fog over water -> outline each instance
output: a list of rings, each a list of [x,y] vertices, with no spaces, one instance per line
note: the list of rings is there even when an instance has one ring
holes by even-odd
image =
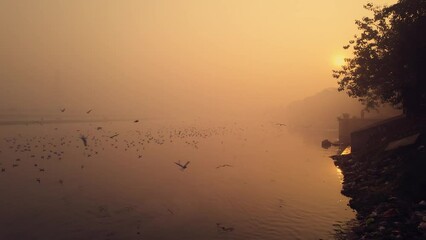
[[[334,90],[336,83],[330,71],[339,66],[346,55],[342,48],[357,30],[354,21],[368,13],[361,7],[368,1],[327,1],[189,0],[62,0],[0,0],[0,239],[91,239],[332,239],[336,229],[355,215],[346,205],[348,200],[340,194],[342,176],[328,156],[335,154],[337,149],[324,150],[320,148],[321,139],[337,139],[336,118],[342,109],[354,115],[359,113],[360,105],[353,101],[349,107]],[[396,1],[380,0],[377,4],[390,4]]]
[[[353,213],[346,205],[348,200],[340,194],[342,176],[329,158],[335,151],[321,149],[318,143],[321,136],[334,136],[335,132],[289,132],[287,128],[269,122],[247,123],[198,124],[193,122],[142,122],[137,123],[53,124],[21,126],[2,126],[0,146],[1,167],[0,182],[1,199],[0,204],[2,230],[0,234],[1,239],[320,239],[331,239],[337,224],[341,224],[353,217]],[[82,140],[80,136],[87,136],[87,147]],[[189,160],[185,170],[174,162],[183,165]]]

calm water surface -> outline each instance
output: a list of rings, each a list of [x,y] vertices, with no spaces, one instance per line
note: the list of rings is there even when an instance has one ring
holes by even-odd
[[[314,133],[300,134],[267,122],[210,124],[157,122],[117,123],[57,124],[18,126],[0,126],[0,223],[0,239],[57,239],[62,240],[91,239],[195,239],[333,239],[334,225],[353,218],[354,214],[346,205],[348,200],[340,194],[341,176],[328,157],[334,150],[324,150],[319,147],[322,134],[316,138]],[[184,163],[191,161],[184,171],[173,162]],[[80,135],[87,136],[87,148],[82,142]]]

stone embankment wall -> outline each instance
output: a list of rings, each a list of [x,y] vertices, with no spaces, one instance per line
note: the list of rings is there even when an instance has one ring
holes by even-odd
[[[345,145],[350,145],[351,143],[351,136],[352,132],[356,131],[363,128],[371,125],[378,122],[382,121],[384,119],[369,119],[359,118],[355,117],[349,118],[349,116],[338,117],[339,127],[339,142]]]
[[[371,151],[384,145],[388,143],[417,133],[425,132],[426,128],[426,118],[417,118],[413,119],[407,118],[403,115],[402,115],[385,120],[377,122],[366,127],[356,130],[351,133],[351,140],[352,152],[358,153],[367,152]]]

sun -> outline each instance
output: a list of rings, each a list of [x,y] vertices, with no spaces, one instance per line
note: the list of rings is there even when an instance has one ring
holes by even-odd
[[[345,65],[345,56],[341,55],[335,55],[333,58],[333,65],[338,67],[342,67],[341,66]]]

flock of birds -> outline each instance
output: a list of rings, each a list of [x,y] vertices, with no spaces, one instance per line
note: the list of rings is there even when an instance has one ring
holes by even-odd
[[[197,150],[199,146],[199,140],[194,139],[206,138],[218,134],[223,134],[227,131],[238,131],[245,130],[241,128],[234,129],[223,127],[215,129],[210,129],[200,130],[194,127],[184,129],[165,130],[161,129],[156,131],[156,137],[152,130],[148,130],[144,133],[139,130],[135,131],[139,138],[130,141],[126,140],[122,140],[125,145],[124,150],[126,151],[132,148],[136,148],[136,152],[141,153],[136,157],[142,158],[141,150],[144,150],[146,145],[152,143],[161,145],[168,141],[173,144],[174,139],[185,139],[194,138],[191,140],[186,140],[185,143]],[[55,158],[61,160],[64,154],[64,150],[58,150],[58,148],[70,147],[71,144],[75,144],[71,136],[64,136],[58,139],[51,138],[47,135],[43,136],[36,136],[25,139],[20,135],[17,137],[12,137],[3,139],[9,149],[14,151],[15,154],[22,153],[28,153],[31,159],[39,158],[39,160]],[[109,146],[118,150],[120,142],[117,138],[120,134],[116,132],[110,132],[104,131],[104,127],[99,126],[95,129],[106,134],[100,136],[93,134],[89,140],[89,134],[80,134],[78,138],[81,140],[87,157],[91,157],[93,154],[97,155],[100,150],[93,150],[102,145],[102,142],[107,143],[110,139]],[[179,161],[174,163],[182,170],[186,170],[191,162],[182,163]],[[18,167],[22,158],[16,158],[12,166],[14,168]],[[6,172],[7,168],[0,159],[1,172]],[[234,167],[229,164],[223,164],[216,167],[216,169],[228,167]],[[90,114],[94,109],[88,109],[85,114]],[[274,124],[281,127],[287,125],[283,123]],[[38,157],[33,151],[40,150]],[[61,108],[60,112],[65,112],[67,108]],[[34,167],[38,167],[39,163],[34,163]],[[41,172],[45,171],[45,168],[39,168]],[[137,118],[133,123],[140,123]],[[5,151],[0,149],[0,158],[3,151]],[[40,183],[40,177],[35,180]],[[75,145],[76,149],[81,146]],[[104,145],[101,150],[105,150]],[[81,170],[85,166],[81,165]],[[53,129],[58,131],[58,128]],[[62,184],[64,182],[60,180]],[[80,130],[75,131],[80,132]]]
[[[18,134],[13,136],[7,136],[0,139],[0,164],[1,170],[0,175],[15,171],[15,169],[23,166],[27,168],[32,166],[35,171],[35,182],[41,185],[49,172],[54,171],[53,166],[47,161],[61,161],[67,157],[67,153],[71,152],[79,152],[82,159],[73,159],[80,160],[82,164],[77,164],[81,170],[85,170],[85,159],[101,154],[105,149],[123,151],[131,154],[135,152],[138,159],[143,158],[145,149],[153,144],[160,146],[164,144],[183,144],[198,151],[200,140],[219,135],[234,134],[245,130],[241,128],[231,128],[223,127],[200,129],[196,127],[168,128],[153,129],[149,128],[145,129],[138,126],[135,130],[119,133],[113,130],[105,130],[109,126],[96,126],[92,125],[89,129],[73,129],[71,130],[67,127],[63,133],[61,127],[56,127],[50,128],[49,125],[39,125],[46,130],[45,134],[41,135]],[[182,172],[189,168],[191,161],[182,161],[178,160],[170,163],[177,166]],[[227,232],[234,231],[233,227],[225,226],[218,223],[216,228],[220,231]],[[56,180],[59,185],[65,185],[65,178],[60,178]],[[215,168],[233,167],[229,164],[221,164]],[[173,210],[167,209],[172,214],[174,214]],[[134,123],[140,122],[135,119]],[[66,109],[61,109],[62,113]]]
[[[224,134],[224,131],[227,131],[226,127],[215,129],[207,129],[203,131],[199,131],[194,127],[178,130],[170,130],[167,132],[164,130],[159,130],[154,133],[150,129],[143,133],[139,130],[135,131],[137,135],[136,139],[130,140],[123,139],[119,140],[116,138],[121,135],[118,133],[110,133],[103,131],[104,127],[96,127],[96,131],[102,131],[107,134],[92,134],[91,138],[88,134],[81,134],[75,138],[71,136],[63,136],[56,139],[48,135],[40,136],[34,136],[26,138],[21,135],[13,137],[7,137],[3,138],[4,146],[16,155],[26,153],[28,158],[33,159],[37,157],[42,160],[55,158],[61,160],[64,154],[64,149],[68,147],[83,148],[87,157],[91,157],[93,153],[98,155],[100,146],[102,150],[105,150],[105,145],[109,144],[111,148],[117,149],[121,147],[125,152],[133,148],[138,152],[145,150],[145,146],[152,144],[162,145],[167,142],[172,143],[177,139],[184,140],[185,144],[191,146],[197,150],[199,146],[199,141],[195,138],[206,138],[215,134]],[[179,162],[173,162],[183,170],[187,169],[190,161],[183,163]],[[228,164],[217,166],[217,168],[226,167],[232,167]],[[81,139],[81,144],[76,143],[75,139]],[[11,167],[18,167],[19,163],[14,163]],[[15,162],[20,162],[22,158],[16,158]],[[6,167],[2,167],[2,172],[6,171]],[[6,151],[0,149],[0,154]],[[82,130],[74,130],[79,132]],[[53,129],[58,131],[58,128]],[[142,156],[138,155],[139,159]],[[0,166],[2,164],[0,159]]]
[[[3,137],[0,141],[0,166],[1,170],[0,174],[5,174],[9,171],[9,167],[13,168],[17,168],[25,164],[32,165],[35,169],[37,173],[35,179],[37,183],[41,184],[44,176],[48,171],[46,161],[53,160],[63,160],[70,148],[79,149],[85,158],[89,158],[99,154],[107,148],[131,152],[135,152],[138,159],[143,158],[145,148],[151,144],[162,145],[167,143],[172,144],[175,142],[183,143],[197,151],[201,139],[219,135],[232,134],[239,134],[246,129],[237,127],[222,127],[201,129],[194,127],[150,129],[144,129],[140,127],[133,131],[127,132],[121,134],[115,131],[105,130],[106,126],[94,126],[90,124],[91,128],[83,130],[79,129],[73,129],[74,134],[70,134],[69,130],[63,135],[55,134],[53,135],[45,134],[41,136],[26,136],[19,134],[16,136]],[[180,160],[173,162],[181,171],[185,171],[190,165],[191,161],[187,161],[181,162]],[[234,231],[234,227],[226,226],[220,223],[216,224],[218,230],[226,232]],[[234,167],[230,164],[220,164],[215,169]],[[56,181],[62,186],[65,182],[62,177]],[[84,160],[80,165],[81,170],[85,169]],[[60,132],[58,127],[46,130],[52,130]],[[277,123],[278,126],[287,126],[282,123]],[[85,114],[89,114],[94,110],[90,109]],[[133,123],[138,123],[140,120],[134,120]],[[59,110],[65,112],[65,107]],[[41,127],[48,128],[48,124]],[[174,214],[170,209],[168,211]]]

